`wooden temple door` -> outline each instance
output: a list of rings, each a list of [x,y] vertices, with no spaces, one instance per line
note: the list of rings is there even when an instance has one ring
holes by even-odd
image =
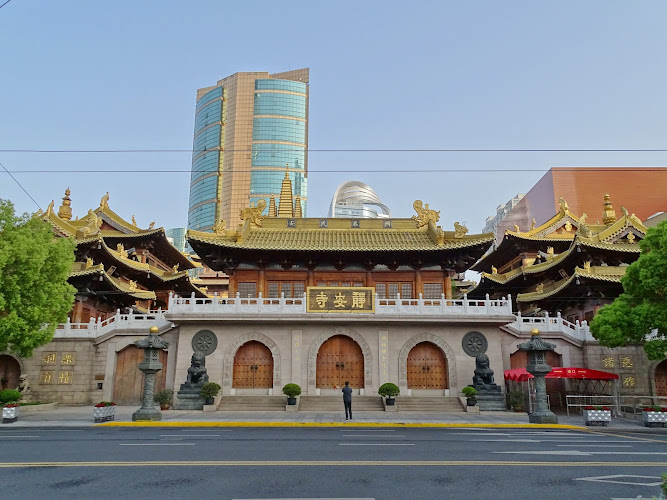
[[[6,355],[0,355],[0,390],[9,389],[17,389],[19,382],[19,378],[21,373],[20,366],[17,360],[10,356]]]
[[[273,358],[270,349],[259,341],[249,341],[241,346],[237,351],[234,360],[233,383],[232,387],[240,389],[252,389],[273,388]]]
[[[119,405],[134,405],[142,403],[144,375],[138,368],[138,364],[144,360],[144,350],[135,346],[131,345],[116,353],[116,367],[114,379],[113,401]],[[165,388],[167,363],[168,353],[163,350],[159,350],[159,360],[164,367],[156,374],[156,382],[155,393]]]
[[[324,342],[318,351],[316,371],[316,388],[331,389],[344,386],[345,381],[349,381],[351,388],[358,389],[364,387],[364,358],[360,347],[352,338],[342,335],[336,335]]]
[[[413,389],[440,390],[448,388],[448,371],[447,362],[443,352],[434,344],[427,342],[422,342],[413,347],[408,355],[407,364],[407,377],[408,388]]]
[[[667,359],[658,365],[655,370],[655,378],[656,396],[667,396]]]

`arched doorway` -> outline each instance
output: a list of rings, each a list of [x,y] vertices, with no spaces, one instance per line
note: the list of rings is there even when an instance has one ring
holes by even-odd
[[[656,396],[667,396],[667,359],[658,364],[655,370],[655,380]]]
[[[138,368],[138,364],[143,361],[144,355],[144,350],[133,345],[131,345],[116,353],[116,369],[114,379],[113,401],[117,404],[122,405],[134,405],[142,403],[142,398],[144,375]],[[167,352],[163,350],[159,350],[159,360],[164,367],[156,374],[156,383],[155,392],[165,389],[167,360]]]
[[[410,389],[423,390],[441,390],[449,388],[447,361],[444,354],[440,348],[434,344],[426,341],[418,343],[409,352],[407,360],[407,386]]]
[[[18,361],[11,356],[7,355],[0,355],[0,390],[9,389],[16,389],[19,384],[19,379],[21,371]]]
[[[336,335],[331,337],[322,344],[317,354],[316,369],[316,387],[322,389],[331,389],[343,386],[345,381],[349,381],[352,388],[357,389],[364,388],[364,357],[360,346],[350,337],[343,335]]]
[[[547,394],[549,398],[551,409],[559,409],[565,407],[565,385],[563,379],[551,378],[545,378]],[[525,368],[528,363],[528,358],[527,351],[518,350],[510,355],[510,366],[512,369],[519,368]],[[561,355],[553,351],[547,351],[546,362],[553,368],[562,366]],[[496,375],[496,382],[499,380]]]
[[[232,387],[236,389],[269,389],[273,387],[273,380],[274,362],[273,357],[269,348],[261,342],[253,340],[245,343],[237,350],[234,357],[233,378],[233,383]]]

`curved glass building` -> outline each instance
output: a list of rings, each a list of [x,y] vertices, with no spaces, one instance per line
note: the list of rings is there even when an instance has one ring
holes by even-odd
[[[391,217],[391,213],[388,207],[382,203],[380,199],[370,186],[360,181],[347,181],[338,186],[334,194],[330,207],[328,216],[336,218],[387,218]]]
[[[224,220],[229,228],[235,228],[240,222],[239,211],[262,198],[266,199],[268,208],[270,196],[280,194],[281,184],[287,170],[292,183],[294,197],[300,196],[304,216],[306,215],[307,189],[309,72],[307,68],[283,73],[271,74],[265,72],[237,73],[218,81],[217,85],[197,90],[188,221],[188,228],[202,231],[211,230],[216,219]]]

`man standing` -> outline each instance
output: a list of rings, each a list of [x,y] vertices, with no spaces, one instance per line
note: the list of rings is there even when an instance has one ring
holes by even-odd
[[[342,390],[346,417],[346,420],[352,421],[352,412],[351,408],[352,396],[352,390],[349,386],[349,381],[345,381],[345,386]]]

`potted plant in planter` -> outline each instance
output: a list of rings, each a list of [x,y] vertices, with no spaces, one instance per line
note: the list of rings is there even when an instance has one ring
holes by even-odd
[[[101,401],[93,407],[93,411],[94,421],[97,423],[106,421],[115,420],[116,403],[112,402]]]
[[[386,398],[386,405],[391,406],[395,404],[395,397],[400,394],[400,389],[395,384],[391,383],[385,383],[380,386],[378,391],[379,395]]]
[[[611,420],[611,408],[607,406],[585,406],[583,409],[583,416],[586,426],[595,425],[600,425],[607,426]]]
[[[654,424],[659,425],[664,427],[667,422],[667,407],[661,407],[656,405],[654,406],[648,406],[643,408],[642,415],[642,419],[645,427],[652,427]]]
[[[20,406],[18,402],[21,399],[22,395],[20,391],[11,389],[8,389],[0,391],[0,403],[3,407],[2,411],[3,423],[8,423],[15,422],[18,418],[19,408]]]
[[[205,399],[205,404],[210,405],[214,404],[214,399],[218,394],[221,389],[220,385],[214,382],[208,382],[203,385],[200,393],[201,397]]]
[[[168,410],[172,401],[173,395],[173,390],[165,389],[157,392],[154,396],[154,402],[160,404],[161,410]]]
[[[509,392],[508,396],[510,407],[516,412],[525,412],[525,396],[524,392],[518,389],[514,389]]]
[[[287,383],[283,388],[283,393],[288,396],[287,403],[289,405],[296,405],[296,397],[301,394],[301,389],[299,385],[292,383]]]
[[[467,406],[476,406],[477,402],[476,396],[475,398],[477,391],[474,387],[470,386],[467,386],[463,388],[461,392],[466,396],[467,400]]]

